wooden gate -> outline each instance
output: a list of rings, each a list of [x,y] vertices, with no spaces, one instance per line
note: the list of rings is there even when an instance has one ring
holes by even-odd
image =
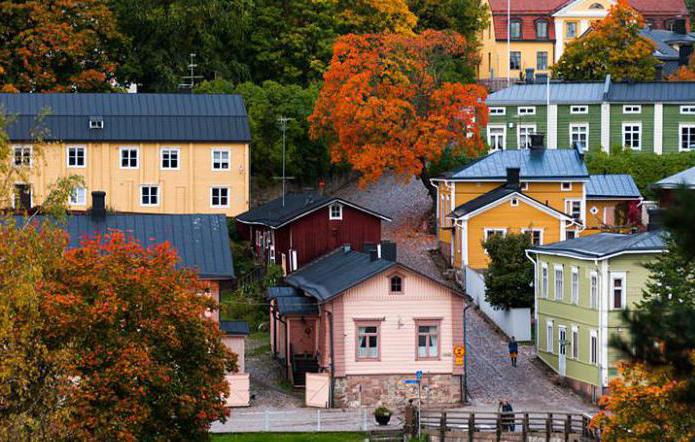
[[[330,377],[328,373],[306,373],[306,381],[305,396],[306,406],[311,407],[328,408],[329,406]]]

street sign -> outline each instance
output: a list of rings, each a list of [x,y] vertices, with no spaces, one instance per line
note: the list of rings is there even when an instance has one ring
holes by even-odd
[[[417,384],[420,382],[416,379],[409,379],[407,380],[403,380],[403,383],[408,384]]]
[[[417,372],[416,370],[416,378],[417,380],[421,380],[423,375],[423,374],[422,370],[418,370]]]
[[[465,346],[461,345],[457,345],[454,349],[454,355],[458,358],[462,358],[465,356],[465,352],[466,352]]]

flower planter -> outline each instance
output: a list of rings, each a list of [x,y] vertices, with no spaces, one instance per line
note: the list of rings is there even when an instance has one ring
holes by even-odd
[[[391,415],[389,414],[378,414],[380,415],[375,415],[375,417],[376,421],[379,425],[384,426],[388,425]]]

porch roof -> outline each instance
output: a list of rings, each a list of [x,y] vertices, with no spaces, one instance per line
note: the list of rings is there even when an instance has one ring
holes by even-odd
[[[278,313],[283,316],[290,315],[318,315],[318,307],[315,299],[301,294],[298,290],[293,287],[269,287],[268,294],[269,299],[275,299],[277,307]]]

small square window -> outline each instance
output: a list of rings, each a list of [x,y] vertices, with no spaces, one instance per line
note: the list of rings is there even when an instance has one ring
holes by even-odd
[[[212,187],[211,190],[211,208],[225,208],[229,207],[229,188],[225,187]]]
[[[518,198],[512,198],[510,202],[511,206],[513,207],[517,207],[519,205],[519,201]]]
[[[73,168],[84,168],[86,165],[86,148],[82,146],[71,146],[67,148],[67,166]]]
[[[561,185],[561,190],[564,191],[571,191],[572,189],[572,182],[562,182]]]
[[[104,122],[102,118],[98,117],[91,117],[89,121],[89,128],[92,129],[103,129],[104,127]]]
[[[641,105],[624,105],[623,108],[623,113],[626,114],[640,114],[641,112]]]
[[[141,206],[159,206],[159,186],[149,185],[141,186]]]
[[[588,114],[588,106],[584,105],[575,105],[570,107],[570,113],[573,114]]]
[[[336,204],[331,204],[329,207],[329,213],[330,211],[329,218],[331,220],[342,220],[342,208],[343,210],[342,204],[334,203]]]
[[[680,106],[680,112],[681,114],[690,115],[694,115],[695,113],[695,105],[683,105],[685,106]]]
[[[521,106],[523,107],[518,107],[517,112],[518,116],[531,115],[535,115],[536,113],[536,107],[534,106]]]
[[[83,187],[75,187],[70,194],[68,202],[69,202],[69,205],[78,206],[86,206],[86,189]]]
[[[134,169],[138,168],[138,153],[139,153],[137,148],[128,148],[124,147],[120,149],[120,165],[122,169]]]
[[[217,149],[213,149],[212,154],[212,170],[230,170],[230,154],[229,150]]]
[[[14,165],[19,167],[20,166],[30,167],[32,164],[32,146],[14,146],[13,151],[14,149]]]
[[[489,110],[489,115],[494,116],[501,116],[506,114],[506,108],[504,107],[490,107]]]
[[[175,170],[179,169],[179,156],[180,152],[178,148],[162,148],[160,152],[161,158],[161,169],[166,170]]]

